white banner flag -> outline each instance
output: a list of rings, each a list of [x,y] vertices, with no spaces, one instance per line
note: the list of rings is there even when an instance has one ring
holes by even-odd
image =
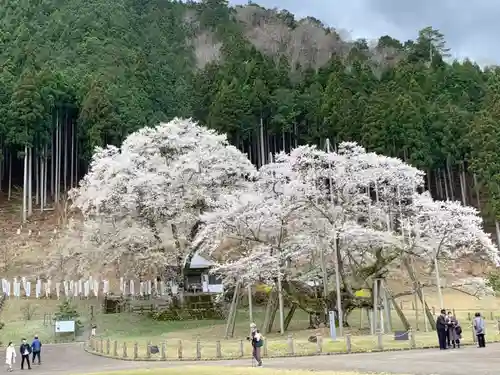
[[[103,290],[104,294],[108,294],[109,292],[109,282],[108,280],[104,280],[103,283]]]
[[[52,284],[50,278],[45,284],[45,292],[46,298],[49,298],[51,293],[51,288]]]
[[[100,284],[98,280],[94,280],[93,290],[95,298],[96,297],[100,296],[99,295],[99,288]]]
[[[60,293],[61,283],[57,282],[55,283],[56,293],[57,299],[60,299]]]
[[[35,295],[37,299],[39,299],[41,294],[41,290],[42,284],[40,279],[37,279],[35,289]]]
[[[7,281],[6,279],[2,279],[2,291],[5,295],[7,292]]]
[[[134,281],[132,280],[130,280],[130,295],[134,296],[135,294],[135,288]]]
[[[26,297],[30,297],[31,295],[31,282],[27,281],[29,282],[26,282],[25,287],[25,293]]]

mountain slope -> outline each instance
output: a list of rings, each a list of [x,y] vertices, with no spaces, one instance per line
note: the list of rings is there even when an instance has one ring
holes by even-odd
[[[53,148],[55,126],[62,127],[64,148],[76,133],[76,150],[59,150],[63,160],[76,156],[82,174],[95,146],[120,143],[126,135],[142,126],[177,116],[195,118],[206,125],[224,133],[258,165],[267,162],[267,155],[307,142],[323,147],[327,138],[336,143],[345,140],[358,141],[370,150],[401,158],[428,172],[428,188],[440,199],[464,199],[467,204],[486,203],[480,206],[492,218],[500,216],[499,176],[500,114],[496,107],[500,97],[500,73],[496,70],[483,71],[471,61],[448,64],[442,61],[447,52],[444,36],[430,27],[421,30],[417,40],[402,42],[385,35],[375,42],[363,40],[344,41],[335,30],[312,18],[296,20],[290,12],[266,9],[254,4],[232,8],[223,0],[205,0],[200,3],[157,0],[89,0],[23,0],[4,4],[0,9],[0,142],[3,160],[32,145],[37,159],[44,147]],[[22,161],[13,158],[14,179],[21,180]],[[2,168],[3,186],[6,182],[6,166]],[[60,173],[56,182],[67,185]],[[470,190],[479,188],[480,200]]]

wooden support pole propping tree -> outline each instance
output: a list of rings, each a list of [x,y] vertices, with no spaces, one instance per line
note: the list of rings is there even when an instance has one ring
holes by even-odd
[[[264,321],[262,329],[266,334],[271,332],[274,321],[278,307],[278,295],[277,288],[273,287],[270,292],[268,300],[266,306]]]
[[[237,312],[237,308],[239,303],[239,298],[241,286],[241,281],[237,281],[235,287],[233,296],[226,323],[225,338],[233,337],[234,335],[235,324]]]
[[[285,331],[287,331],[290,323],[297,308],[297,304],[296,303],[292,303],[291,307],[285,319],[284,323],[284,327]]]

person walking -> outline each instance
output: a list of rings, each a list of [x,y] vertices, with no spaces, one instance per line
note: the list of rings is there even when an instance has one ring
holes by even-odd
[[[446,310],[442,309],[439,316],[437,317],[436,324],[436,328],[440,350],[444,350],[447,349],[447,323]]]
[[[38,365],[42,364],[41,363],[41,356],[40,358],[42,344],[37,335],[35,335],[31,345],[32,353],[32,364],[36,363],[35,362],[35,359],[38,358]]]
[[[22,338],[22,343],[20,347],[20,353],[22,358],[21,361],[21,370],[24,370],[24,363],[26,362],[29,370],[30,369],[31,370],[30,360],[31,348],[31,347],[27,342],[25,338]]]
[[[252,347],[253,349],[252,354],[257,363],[257,366],[262,367],[261,350],[261,349],[263,345],[263,338],[256,326],[254,322],[250,325],[251,331],[251,335],[249,338],[251,341]]]
[[[448,342],[448,347],[456,348],[460,348],[460,342],[462,330],[460,326],[458,321],[451,311],[449,311],[448,314],[448,318],[447,325],[448,323],[447,335],[449,343]]]
[[[8,366],[8,371],[11,372],[13,371],[12,366],[15,362],[16,356],[16,351],[14,346],[12,342],[9,342],[9,343],[6,350],[6,363]]]
[[[485,346],[485,322],[480,313],[478,312],[477,312],[473,321],[473,326],[476,334],[478,346],[480,348],[484,348]]]

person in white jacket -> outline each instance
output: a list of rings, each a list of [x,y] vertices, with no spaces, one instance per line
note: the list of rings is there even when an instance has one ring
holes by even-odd
[[[6,350],[6,363],[8,366],[8,371],[13,371],[12,366],[15,362],[16,356],[16,351],[14,346],[12,342],[9,342],[9,343]]]

